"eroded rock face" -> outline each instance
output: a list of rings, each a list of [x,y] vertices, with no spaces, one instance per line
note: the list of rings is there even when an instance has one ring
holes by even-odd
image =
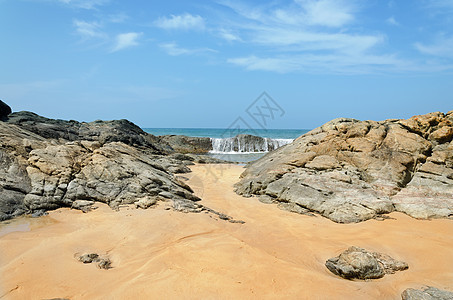
[[[410,288],[405,290],[401,295],[402,299],[403,300],[449,300],[453,299],[453,292],[448,291],[439,289],[434,287],[429,287],[419,290]]]
[[[331,258],[324,263],[328,269],[333,273],[346,279],[358,279],[362,280],[382,278],[385,274],[390,274],[407,269],[408,265],[404,262],[398,261],[385,254],[373,252],[370,252],[364,249],[356,247],[350,247],[339,255],[338,257]]]
[[[433,113],[404,120],[390,120],[378,122],[339,118],[329,122],[296,139],[292,144],[279,148],[247,166],[247,170],[241,176],[240,182],[236,184],[236,192],[244,196],[265,195],[270,196],[273,202],[292,203],[310,211],[318,213],[336,222],[343,223],[359,222],[397,210],[417,218],[448,218],[453,216],[453,133],[453,111],[446,114]]]
[[[201,206],[193,202],[200,200],[187,185],[176,178],[173,173],[182,173],[191,171],[185,166],[197,158],[162,155],[163,148],[157,143],[141,134],[137,127],[128,121],[83,123],[68,121],[49,120],[38,116],[33,117],[44,122],[29,121],[19,122],[13,113],[12,122],[0,122],[0,220],[4,220],[18,215],[54,209],[61,207],[71,207],[88,211],[93,202],[103,202],[115,208],[123,204],[134,204],[145,209],[161,201],[170,202],[173,207],[184,207],[184,212],[199,211]],[[119,137],[113,136],[115,132],[119,133]],[[126,138],[129,132],[133,137]],[[68,130],[64,132],[65,125]],[[36,129],[31,124],[36,124]]]
[[[102,145],[112,142],[121,142],[131,146],[144,148],[155,154],[166,154],[173,151],[167,144],[163,143],[156,137],[143,131],[143,130],[128,120],[96,121],[88,123],[84,122],[70,121],[49,119],[30,112],[23,111],[14,113],[10,115],[7,121],[10,124],[14,124],[26,130],[37,134],[48,139],[62,139],[66,141],[95,141]]]

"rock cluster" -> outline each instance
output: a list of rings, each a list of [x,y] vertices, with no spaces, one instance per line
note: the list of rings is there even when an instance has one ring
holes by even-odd
[[[358,279],[363,280],[380,278],[387,274],[393,274],[397,271],[401,271],[409,268],[406,262],[398,261],[385,254],[375,252],[371,252],[364,249],[352,246],[336,257],[328,259],[325,264],[328,269],[333,273],[346,279]]]
[[[194,195],[192,189],[175,177],[173,173],[183,173],[191,171],[186,166],[203,159],[196,156],[187,156],[175,153],[169,146],[161,143],[159,139],[142,131],[140,128],[126,120],[85,123],[48,119],[29,112],[11,113],[6,122],[0,121],[0,214],[0,221],[26,213],[42,212],[61,207],[71,207],[84,210],[89,210],[93,202],[104,202],[114,208],[124,204],[134,204],[145,209],[159,201],[167,201],[176,209],[187,212],[199,210],[200,205],[195,203],[199,198]]]
[[[419,290],[410,288],[405,290],[401,295],[402,299],[403,300],[452,300],[453,298],[453,292],[437,289],[439,288],[431,287],[426,287],[426,288]]]
[[[316,212],[336,222],[347,223],[364,221],[396,210],[417,218],[453,218],[453,110],[446,114],[438,112],[411,118],[407,120],[363,121],[342,118],[333,120],[296,139],[292,144],[279,148],[247,166],[247,170],[242,174],[240,182],[236,184],[236,192],[245,196],[257,195],[264,198],[267,202],[288,203],[293,211],[298,211],[293,206],[299,206],[302,212]]]
[[[77,257],[79,258],[76,258],[81,262],[85,264],[89,264],[94,262],[99,269],[108,269],[112,268],[111,265],[112,264],[109,258],[105,258],[100,257],[97,253],[87,253]]]

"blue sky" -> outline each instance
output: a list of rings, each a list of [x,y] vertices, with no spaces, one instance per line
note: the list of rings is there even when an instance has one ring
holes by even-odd
[[[70,0],[0,0],[0,97],[16,111],[29,110],[48,117],[85,121],[126,118],[143,127],[203,127],[226,128],[240,116],[256,128],[245,112],[248,106],[265,90],[286,112],[266,125],[272,128],[313,128],[336,117],[381,120],[389,118],[403,118],[435,111],[453,111],[453,0],[410,1],[306,0],[245,1],[241,0],[198,1]]]

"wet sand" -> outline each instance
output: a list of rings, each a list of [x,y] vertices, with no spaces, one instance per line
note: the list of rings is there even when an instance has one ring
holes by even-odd
[[[400,294],[406,288],[419,288],[426,285],[453,290],[453,220],[416,220],[400,213],[389,214],[393,219],[382,221],[372,220],[356,224],[341,225],[321,217],[304,216],[280,210],[274,205],[263,204],[255,198],[244,198],[235,194],[232,187],[243,170],[241,166],[209,165],[192,166],[193,173],[181,175],[189,178],[188,184],[203,198],[202,204],[246,223],[235,224],[222,220],[211,214],[185,214],[165,209],[165,203],[148,210],[123,208],[118,212],[112,211],[108,206],[100,204],[98,209],[85,214],[77,210],[59,209],[42,218],[16,220],[0,227],[0,299],[47,299],[59,297],[73,299],[273,299],[401,299]],[[324,266],[326,259],[337,255],[351,245],[385,253],[409,264],[409,269],[380,279],[366,282],[345,280],[331,274]],[[113,268],[109,270],[97,269],[94,264],[82,264],[74,258],[75,253],[94,252],[111,257]]]

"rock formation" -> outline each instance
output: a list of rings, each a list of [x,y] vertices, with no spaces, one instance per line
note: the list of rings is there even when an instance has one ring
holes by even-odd
[[[386,274],[393,274],[397,271],[400,271],[408,269],[408,265],[404,262],[396,260],[385,254],[374,252],[370,252],[364,249],[356,247],[350,247],[338,256],[327,260],[325,264],[328,269],[333,273],[346,279],[361,279],[361,280],[382,278]]]
[[[333,120],[296,139],[292,144],[279,148],[247,166],[247,170],[242,174],[240,182],[236,184],[236,192],[245,196],[255,195],[266,198],[266,202],[290,203],[293,211],[295,205],[300,207],[302,212],[316,212],[336,222],[347,223],[364,221],[396,210],[417,218],[452,218],[453,211],[453,110],[446,114],[438,112],[414,117],[407,120],[363,121],[342,118]]]
[[[453,292],[451,292],[432,287],[428,287],[420,290],[418,290],[410,288],[403,291],[402,296],[401,294],[402,300],[452,300],[453,298]]]
[[[12,113],[6,122],[0,122],[0,216],[0,221],[26,213],[38,213],[61,207],[71,207],[88,211],[94,201],[108,203],[113,209],[123,204],[134,204],[138,207],[146,208],[160,201],[170,202],[174,209],[186,212],[206,210],[195,201],[201,200],[194,195],[190,187],[175,177],[174,173],[191,172],[186,166],[202,159],[196,156],[187,156],[175,153],[167,144],[162,145],[159,139],[142,131],[139,127],[126,120],[85,123],[48,119],[29,112]]]
[[[205,154],[212,150],[212,143],[210,138],[206,137],[190,137],[182,135],[165,135],[163,136],[158,136],[161,140],[169,145],[177,152],[182,153]]]

